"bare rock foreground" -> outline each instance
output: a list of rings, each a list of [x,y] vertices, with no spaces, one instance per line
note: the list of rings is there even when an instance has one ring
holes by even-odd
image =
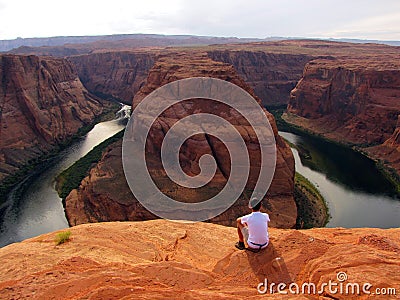
[[[318,287],[330,280],[339,284],[336,273],[345,272],[348,278],[344,283],[371,284],[371,294],[378,288],[395,287],[400,294],[400,229],[344,229],[340,228],[303,230],[279,229],[270,228],[271,242],[267,249],[259,253],[235,250],[236,232],[235,228],[207,223],[186,224],[159,220],[152,221],[85,224],[71,228],[71,240],[58,246],[54,243],[55,233],[46,234],[23,242],[10,245],[0,249],[0,299],[236,299],[260,299],[257,286],[267,278],[269,283],[297,283],[300,287],[303,282],[313,283]],[[333,294],[327,290],[321,295],[298,295],[304,299],[323,298],[337,299],[348,298],[371,298],[370,294],[348,295]],[[294,297],[287,288],[288,295],[272,294],[263,295],[289,299]],[[380,296],[381,299],[399,297],[393,296]]]

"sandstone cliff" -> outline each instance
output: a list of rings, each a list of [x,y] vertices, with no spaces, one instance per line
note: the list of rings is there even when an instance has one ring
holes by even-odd
[[[208,56],[215,61],[220,61],[234,66],[239,75],[246,81],[262,101],[262,105],[279,105],[288,103],[290,92],[295,86],[301,77],[305,64],[312,59],[312,56],[303,54],[270,53],[259,50],[251,50],[251,45],[248,45],[249,50],[208,50]],[[128,104],[135,94],[144,83],[150,69],[153,65],[158,51],[154,49],[146,50],[100,52],[77,56],[70,56],[69,59],[76,65],[80,79],[88,90],[93,93],[100,93],[114,97]]]
[[[306,65],[303,76],[291,94],[291,98],[289,103],[287,120],[330,139],[344,143],[361,147],[374,158],[384,161],[386,160],[399,171],[397,148],[398,144],[396,136],[397,121],[400,113],[400,66],[397,58],[400,53],[400,49],[393,47],[392,53],[388,52],[385,47],[373,55],[358,58],[354,57],[343,57],[328,59],[320,59],[312,61]],[[384,147],[375,147],[383,143]]]
[[[129,191],[122,168],[120,144],[116,144],[107,150],[102,159],[83,181],[78,191],[74,191],[66,198],[66,212],[70,225],[96,221],[127,220],[140,220],[153,218],[134,198]],[[202,76],[213,77],[229,81],[247,90],[255,97],[250,87],[239,77],[234,68],[230,65],[214,61],[207,57],[206,53],[188,53],[183,52],[160,55],[148,76],[146,83],[136,95],[133,101],[133,107],[147,95],[160,86],[173,81],[189,77]],[[181,164],[187,174],[196,174],[198,168],[198,158],[205,154],[213,155],[218,164],[217,173],[210,185],[200,189],[187,189],[183,191],[178,187],[165,180],[166,175],[159,162],[147,164],[155,181],[159,180],[159,185],[164,192],[174,194],[185,194],[184,201],[193,202],[205,200],[222,188],[226,182],[230,167],[229,154],[219,141],[203,135],[188,139],[183,148]],[[264,111],[273,128],[277,145],[277,161],[275,175],[268,194],[268,201],[264,201],[267,211],[272,215],[272,226],[289,228],[295,225],[297,213],[293,196],[294,182],[294,161],[290,149],[277,133],[275,122],[271,114]],[[148,152],[151,158],[157,157],[165,133],[175,121],[192,113],[201,111],[211,113],[219,112],[231,123],[241,127],[241,132],[247,132],[245,124],[241,125],[237,116],[224,113],[225,107],[217,107],[211,103],[202,101],[197,104],[175,106],[163,113],[148,141]],[[234,225],[237,217],[247,212],[245,196],[242,196],[231,208],[211,221],[219,224]],[[252,161],[257,161],[259,154],[258,146],[249,133],[244,137],[249,148]],[[246,187],[250,192],[254,185],[259,169],[256,165],[251,165],[250,179]]]
[[[382,144],[364,149],[370,156],[379,160],[386,166],[392,169],[397,172],[397,176],[400,176],[400,116],[399,114],[397,123],[395,129],[390,137]]]
[[[262,101],[262,105],[278,105],[287,104],[289,100],[290,91],[294,88],[301,77],[305,64],[312,59],[312,56],[301,54],[271,53],[265,52],[257,49],[252,50],[250,45],[248,50],[219,50],[209,51],[208,54],[213,60],[220,61],[233,65],[241,77],[253,88],[254,92]]]
[[[131,51],[105,52],[96,53],[78,56],[68,57],[76,66],[80,79],[84,85],[91,93],[104,95],[115,98],[124,103],[130,105],[133,97],[143,84],[150,69],[154,65],[155,54],[150,51],[146,52],[135,52]]]
[[[0,181],[10,175],[15,175],[21,166],[39,157],[74,135],[83,126],[91,123],[103,110],[102,105],[98,99],[93,98],[83,86],[72,64],[63,59],[42,58],[33,56],[0,55],[0,76],[2,80],[0,87]]]
[[[89,224],[73,227],[70,241],[58,246],[54,244],[55,232],[4,247],[0,249],[0,298],[5,299],[149,299],[258,299],[262,297],[275,297],[279,299],[368,299],[375,297],[382,299],[394,299],[399,296],[400,268],[400,229],[328,229],[294,230],[270,229],[270,243],[268,248],[258,253],[238,250],[233,246],[237,239],[236,229],[208,223],[183,224],[160,220],[153,221]],[[295,283],[301,288],[303,283],[314,283],[319,291],[323,283],[328,284],[329,280],[336,284],[337,292],[331,292],[327,286],[322,294],[313,294],[312,289],[304,295],[293,295],[288,288],[288,284]],[[352,293],[352,287],[348,288],[349,294],[340,293],[338,274],[347,275],[347,280],[342,281],[344,292],[347,283],[360,285],[360,294]],[[266,279],[274,285],[274,294],[259,295],[256,287]],[[372,293],[395,287],[396,295],[377,296]],[[276,286],[280,283],[286,284],[285,295],[277,293]],[[370,283],[369,295],[361,292],[364,283]]]

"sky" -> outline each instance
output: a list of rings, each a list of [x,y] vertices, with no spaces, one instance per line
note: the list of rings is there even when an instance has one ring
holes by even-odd
[[[250,0],[143,0],[139,1],[133,0],[99,0],[95,1],[79,0],[58,1],[54,0],[0,0],[0,40],[21,37],[78,36],[89,35],[126,34],[138,33],[206,35],[211,36],[267,38],[272,36],[291,37],[377,39],[382,40],[400,40],[400,0]]]

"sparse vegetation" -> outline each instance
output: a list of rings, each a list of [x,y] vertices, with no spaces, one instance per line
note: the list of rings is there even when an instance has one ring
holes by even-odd
[[[306,178],[300,174],[296,172],[295,177],[295,189],[294,193],[296,205],[297,205],[298,215],[296,225],[297,228],[303,228],[324,227],[327,223],[329,219],[329,211],[325,200],[316,187]]]
[[[306,129],[288,122],[283,118],[283,113],[287,114],[286,108],[286,104],[285,106],[271,106],[265,108],[274,116],[279,131],[283,131],[290,132],[295,134],[304,135],[304,134],[309,135],[322,140],[328,141],[335,144],[343,146],[349,146],[350,148],[350,145],[344,145],[334,141],[329,140],[318,134],[312,132]]]
[[[64,231],[57,234],[55,240],[56,245],[60,245],[70,240],[71,232],[70,230],[66,230],[68,231]]]
[[[371,158],[369,154],[363,149],[377,144],[355,144],[331,140],[321,135],[306,129],[287,122],[287,121],[284,119],[294,117],[287,113],[285,107],[280,106],[276,107],[266,107],[274,116],[279,130],[289,132],[303,136],[308,136],[323,143],[328,143],[334,146],[338,146],[346,151],[353,151],[358,153],[373,161],[380,174],[387,181],[389,186],[386,188],[386,193],[392,194],[396,194],[397,197],[400,197],[400,177],[395,170],[382,161]],[[311,156],[309,151],[301,146],[295,145],[288,143],[292,147],[297,149],[301,158],[307,160],[307,166],[314,170],[321,171],[323,168],[323,161],[319,160],[315,155]],[[284,112],[285,113],[285,118],[283,116]],[[336,179],[332,178],[330,179],[334,180]]]
[[[396,192],[398,197],[400,197],[400,177],[394,169],[388,166],[382,161],[377,161],[376,163],[377,167],[380,171],[385,177],[388,180],[392,183],[395,188]]]
[[[56,189],[60,197],[64,200],[69,194],[72,190],[78,188],[82,180],[88,175],[91,168],[96,163],[101,159],[103,151],[111,144],[122,138],[125,130],[121,130],[121,131],[101,143],[95,147],[88,153],[77,161],[70,167],[57,176],[56,181]]]
[[[6,177],[0,182],[0,204],[6,200],[7,195],[15,185],[31,175],[39,174],[46,170],[49,167],[60,152],[78,140],[89,132],[97,123],[113,119],[120,106],[118,103],[107,101],[103,101],[104,110],[102,114],[96,117],[93,122],[80,128],[76,134],[65,141],[57,145],[50,151],[43,153],[40,157],[34,158],[26,162],[25,166],[20,166],[18,170],[13,174]],[[25,187],[29,185],[29,178],[24,185],[18,190],[15,196],[18,199],[23,192]]]
[[[330,217],[328,208],[324,198],[316,187],[306,178],[299,173],[296,172],[295,177],[295,183],[294,196],[297,207],[298,213],[296,224],[296,228],[303,228],[324,227],[328,222]],[[269,107],[267,108],[274,116],[279,130],[286,131],[298,134],[300,133],[304,134],[304,130],[294,125],[288,123],[282,118],[282,114],[286,111],[286,106],[281,106],[277,107]],[[292,143],[285,139],[290,147],[295,148],[299,151],[299,155],[308,158],[310,155],[307,150]]]

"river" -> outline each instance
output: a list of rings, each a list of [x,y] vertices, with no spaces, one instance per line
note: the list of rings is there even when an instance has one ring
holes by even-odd
[[[21,198],[15,197],[16,192],[24,186],[24,182],[20,183],[10,192],[6,201],[1,208],[5,210],[3,221],[0,225],[0,247],[32,237],[68,227],[62,204],[62,200],[58,195],[55,189],[55,177],[89,152],[95,146],[118,132],[124,128],[126,121],[129,116],[130,107],[124,105],[116,115],[116,119],[111,121],[97,123],[91,131],[77,142],[60,153],[54,161],[53,165],[40,174],[27,179],[29,183],[24,191]]]
[[[330,211],[331,218],[326,227],[345,227],[349,228],[362,227],[372,227],[385,228],[400,227],[400,202],[394,193],[393,187],[382,175],[375,166],[374,162],[359,153],[347,148],[314,137],[297,135],[292,133],[278,132],[281,136],[301,149],[301,153],[307,153],[301,158],[298,150],[292,148],[295,160],[295,170],[304,176],[317,187],[326,201]]]
[[[292,148],[295,160],[296,170],[311,181],[320,191],[326,200],[330,211],[331,218],[326,227],[370,227],[387,228],[400,226],[400,201],[394,196],[390,185],[377,170],[373,162],[355,151],[310,137],[297,135],[292,133],[280,132],[281,136],[302,149],[310,157],[301,159],[298,151]],[[60,153],[54,164],[39,175],[29,179],[29,183],[19,200],[13,195],[25,185],[23,181],[11,191],[6,202],[0,208],[5,210],[3,221],[0,227],[0,247],[32,237],[68,227],[61,200],[54,188],[56,176],[86,154],[95,146],[124,128],[128,116],[129,106],[123,106],[116,119],[111,121],[98,123],[90,132],[79,141]]]

